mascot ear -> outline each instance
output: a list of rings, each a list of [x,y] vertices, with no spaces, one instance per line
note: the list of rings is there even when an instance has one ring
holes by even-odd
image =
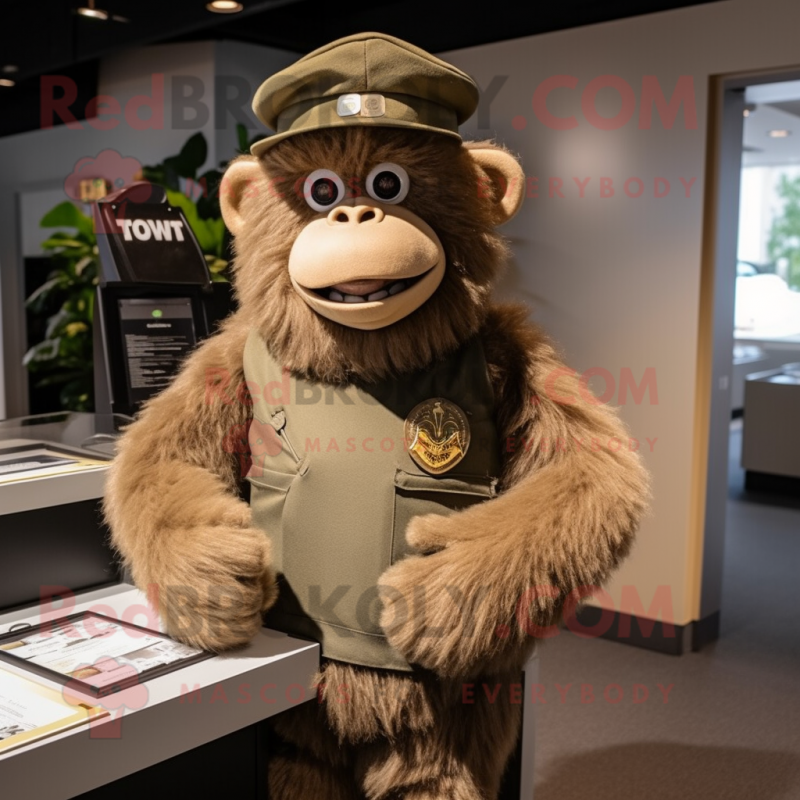
[[[495,224],[500,225],[509,221],[520,209],[524,200],[525,180],[524,171],[515,157],[506,150],[491,146],[468,147],[469,153],[485,176],[480,177],[479,194],[489,199],[493,206]]]
[[[246,225],[242,207],[244,198],[257,196],[258,188],[257,184],[261,172],[258,160],[244,159],[234,161],[225,172],[220,190],[220,203],[222,216],[226,225],[233,235],[238,235]]]

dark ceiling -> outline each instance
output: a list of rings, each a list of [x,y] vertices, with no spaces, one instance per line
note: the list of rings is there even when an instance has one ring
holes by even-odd
[[[437,52],[697,4],[701,0],[568,0],[547,4],[518,4],[490,2],[410,0],[403,2],[372,1],[331,2],[327,0],[243,0],[245,10],[235,15],[212,14],[205,7],[206,0],[96,0],[96,6],[113,16],[107,22],[76,15],[74,10],[90,0],[2,0],[3,24],[0,34],[0,69],[13,64],[19,71],[0,75],[17,81],[13,88],[0,87],[0,136],[30,130],[39,126],[39,83],[41,74],[70,75],[78,85],[78,107],[83,107],[96,92],[98,58],[120,49],[145,44],[192,39],[233,39],[304,53],[338,37],[366,30],[375,30],[404,38],[432,52]]]

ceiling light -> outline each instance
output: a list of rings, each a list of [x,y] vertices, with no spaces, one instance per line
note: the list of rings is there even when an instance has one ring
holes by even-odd
[[[82,16],[97,19],[104,21],[107,21],[109,17],[109,13],[104,10],[95,8],[95,0],[88,0],[88,6],[76,9],[76,13]]]
[[[105,21],[108,19],[108,12],[103,10],[85,7],[76,9],[78,14],[86,17],[93,18]]]
[[[15,81],[10,79],[4,78],[0,78],[0,86],[5,87],[11,87],[15,86]]]
[[[233,0],[212,0],[212,2],[207,3],[206,7],[208,11],[216,13],[232,14],[241,12],[244,8],[242,4]]]
[[[744,107],[743,114],[744,117],[748,117],[750,114],[756,110],[756,103],[746,103]]]
[[[6,74],[10,74],[15,73],[19,71],[19,66],[10,64],[2,67],[2,72]]]
[[[792,132],[787,129],[775,129],[768,131],[768,135],[773,138],[784,138],[788,137]]]

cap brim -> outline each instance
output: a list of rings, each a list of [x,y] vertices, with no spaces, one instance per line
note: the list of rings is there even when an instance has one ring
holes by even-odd
[[[250,153],[257,157],[262,155],[273,146],[292,136],[317,130],[345,127],[381,127],[419,130],[441,134],[461,141],[461,137],[458,132],[409,120],[369,117],[354,116],[340,118],[329,124],[317,124],[306,127],[300,127],[272,135],[256,142],[250,148]]]

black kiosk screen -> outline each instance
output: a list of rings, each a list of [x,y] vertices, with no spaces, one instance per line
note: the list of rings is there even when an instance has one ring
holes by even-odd
[[[167,386],[179,368],[184,358],[197,342],[191,300],[187,297],[171,297],[158,299],[146,298],[119,299],[120,323],[129,397],[131,403],[137,404],[147,400]]]

